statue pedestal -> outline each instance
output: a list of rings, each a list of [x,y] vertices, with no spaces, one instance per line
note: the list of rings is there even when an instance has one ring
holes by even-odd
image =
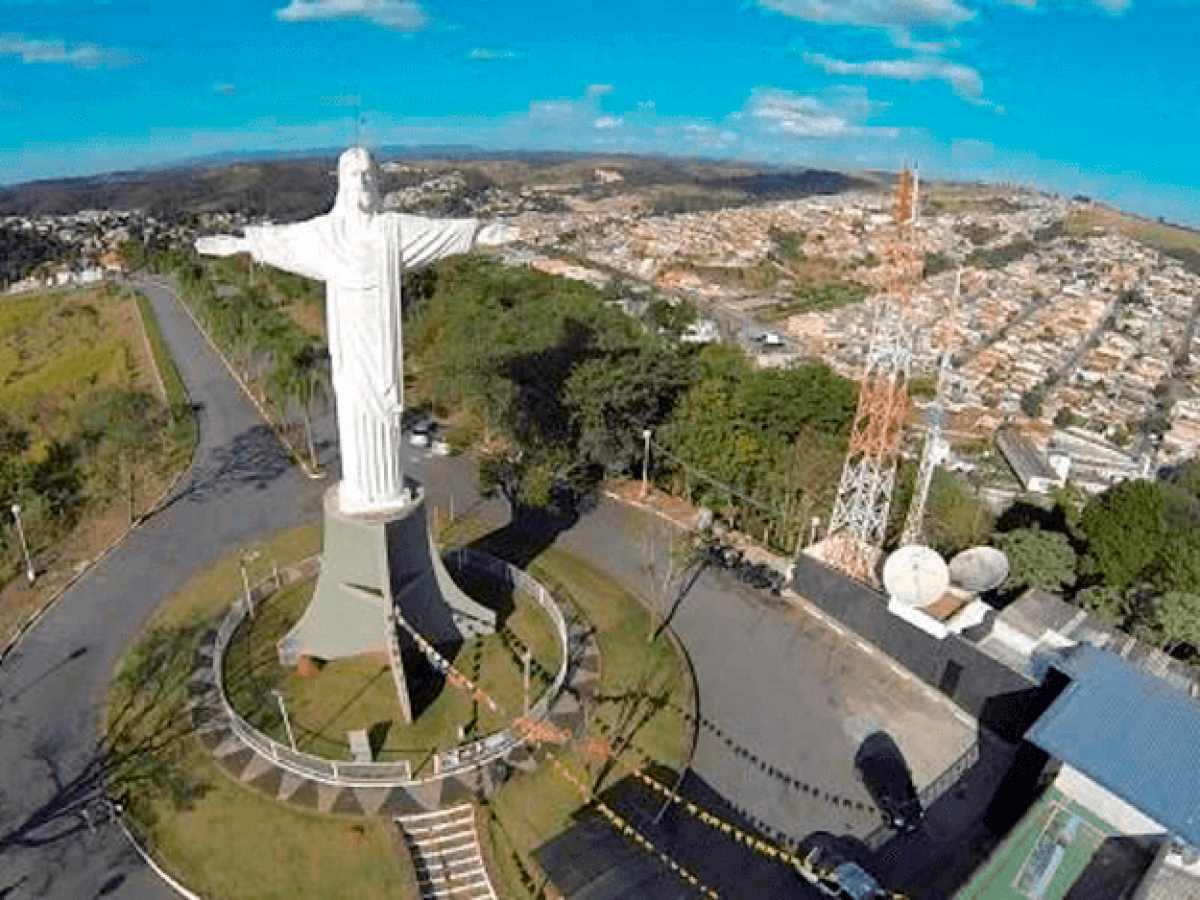
[[[323,544],[320,573],[315,593],[300,622],[280,641],[280,659],[292,665],[302,656],[330,660],[371,653],[382,654],[390,658],[405,719],[410,718],[408,693],[402,663],[397,656],[388,613],[392,610],[434,646],[452,644],[495,631],[495,613],[470,598],[457,587],[444,567],[428,528],[423,493],[417,488],[408,504],[379,513],[348,513],[341,508],[337,484],[325,493]],[[405,630],[400,627],[400,645],[412,643]]]

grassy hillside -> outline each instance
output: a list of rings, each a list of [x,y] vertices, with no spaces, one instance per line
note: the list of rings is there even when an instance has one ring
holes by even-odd
[[[1200,231],[1184,227],[1151,221],[1094,203],[1078,211],[1067,224],[1072,233],[1082,236],[1098,230],[1122,233],[1177,259],[1192,272],[1200,274]]]
[[[149,336],[143,331],[142,314],[134,297],[120,288],[106,286],[72,293],[49,293],[0,299],[0,543],[0,643],[47,592],[63,582],[81,559],[89,558],[147,508],[178,469],[187,464],[193,435],[186,407],[177,403],[177,417],[171,416],[149,349],[157,335],[153,321],[145,322]],[[19,544],[8,508],[13,501],[21,503],[25,529],[39,579],[31,589],[25,582]],[[164,373],[178,394],[177,377],[170,371]]]

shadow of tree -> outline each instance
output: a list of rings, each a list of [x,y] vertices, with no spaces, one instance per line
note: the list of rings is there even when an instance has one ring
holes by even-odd
[[[183,489],[172,498],[168,505],[184,500],[200,502],[250,487],[260,491],[290,470],[292,464],[271,429],[265,425],[255,425],[235,436],[227,445],[216,448],[203,457]]]

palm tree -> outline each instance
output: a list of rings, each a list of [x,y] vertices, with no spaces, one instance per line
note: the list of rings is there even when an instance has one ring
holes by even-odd
[[[306,444],[311,466],[317,469],[317,461],[311,423],[311,406],[319,398],[324,399],[329,396],[328,349],[317,341],[309,341],[286,352],[279,352],[273,372],[266,383],[268,391],[281,410],[285,411],[290,402],[295,401],[300,407],[304,425]]]

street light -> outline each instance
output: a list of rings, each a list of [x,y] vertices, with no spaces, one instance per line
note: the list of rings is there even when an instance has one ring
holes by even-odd
[[[642,433],[644,440],[644,452],[642,472],[642,483],[641,498],[645,500],[648,490],[648,467],[652,430],[649,428],[644,428]]]
[[[292,728],[281,691],[277,689],[272,689],[271,692],[277,700],[290,746],[293,752],[297,752],[297,747]]]
[[[258,558],[258,552],[245,553],[239,556],[239,562],[244,592],[244,602],[251,619],[255,618],[255,610],[253,602],[253,598],[248,576],[247,567],[248,563]]]
[[[21,514],[22,511],[20,503],[14,502],[11,507],[25,563],[27,579],[32,586],[36,579],[36,574],[30,556],[25,536]]]

